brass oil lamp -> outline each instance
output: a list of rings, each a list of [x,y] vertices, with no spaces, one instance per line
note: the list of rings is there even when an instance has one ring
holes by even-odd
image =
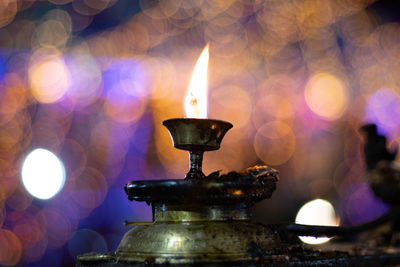
[[[241,173],[233,172],[221,176],[218,171],[207,176],[202,173],[202,161],[204,151],[219,150],[222,139],[229,129],[233,127],[231,123],[224,121],[204,118],[203,111],[197,105],[202,102],[200,93],[189,90],[187,100],[188,106],[193,106],[193,118],[183,118],[171,119],[163,121],[171,136],[175,148],[189,151],[190,167],[185,179],[132,181],[125,185],[125,190],[130,201],[144,201],[152,206],[153,217],[151,222],[126,222],[134,227],[125,234],[116,252],[107,255],[91,254],[81,255],[78,259],[81,265],[97,262],[111,262],[121,264],[152,264],[195,265],[245,262],[254,261],[256,257],[254,251],[272,251],[281,245],[276,233],[269,227],[251,221],[251,207],[257,202],[270,197],[276,186],[278,179],[278,172],[271,168],[264,166],[253,167]],[[206,57],[203,52],[199,59],[198,64]],[[204,50],[208,53],[208,47]]]
[[[153,221],[147,225],[136,226],[126,234],[116,252],[119,258],[127,261],[140,262],[148,261],[160,264],[177,264],[231,262],[250,260],[254,259],[249,253],[250,246],[256,246],[269,251],[278,245],[278,239],[268,227],[250,222],[250,208],[256,202],[271,196],[277,180],[277,172],[271,168],[261,167],[250,169],[244,173],[233,176],[214,174],[206,176],[201,172],[201,159],[203,151],[218,149],[223,136],[232,125],[223,121],[203,119],[174,119],[163,122],[170,131],[175,147],[188,150],[190,154],[190,169],[184,180],[169,180],[135,181],[128,183],[125,188],[130,200],[145,201],[151,204],[153,209]]]
[[[175,148],[189,151],[190,167],[185,179],[131,181],[124,187],[130,201],[144,201],[152,206],[153,217],[151,222],[130,221],[125,224],[133,226],[124,236],[118,247],[116,252],[105,254],[92,253],[78,256],[78,266],[204,266],[266,266],[272,264],[281,266],[344,266],[394,265],[400,263],[400,258],[397,253],[371,256],[352,256],[346,251],[318,251],[290,244],[290,236],[302,235],[319,236],[344,236],[376,227],[385,222],[398,218],[399,211],[397,205],[391,213],[376,220],[359,226],[350,227],[316,226],[293,224],[276,227],[251,222],[251,209],[255,203],[270,197],[275,189],[278,178],[278,171],[265,166],[258,166],[250,168],[241,173],[233,172],[221,175],[217,171],[206,176],[202,171],[203,152],[219,149],[222,139],[229,129],[233,127],[231,123],[219,120],[206,119],[207,108],[204,104],[206,97],[205,91],[193,90],[192,85],[205,85],[204,79],[200,81],[193,78],[184,107],[189,107],[188,118],[167,119],[162,123],[169,130]],[[390,179],[399,172],[389,174],[378,169],[371,173],[374,177]],[[207,66],[204,62],[207,58],[207,46],[196,64],[195,73],[198,65]],[[206,70],[200,68],[200,73],[206,74]],[[283,243],[279,237],[283,236]],[[380,183],[379,186],[388,186]]]

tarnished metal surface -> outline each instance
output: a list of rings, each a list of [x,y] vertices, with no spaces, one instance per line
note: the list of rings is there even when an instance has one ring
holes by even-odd
[[[280,245],[278,237],[267,227],[246,221],[233,221],[231,222],[215,221],[207,222],[173,223],[156,223],[150,226],[140,226],[132,229],[126,233],[117,250],[116,254],[120,260],[131,261],[150,261],[156,263],[185,263],[208,262],[216,262],[250,260],[253,258],[248,254],[249,248],[252,243],[266,251],[272,250]]]
[[[219,120],[207,119],[178,118],[176,119],[170,119],[162,122],[164,126],[166,126],[172,138],[175,149],[176,148],[189,151],[190,155],[190,169],[185,178],[188,179],[204,179],[205,175],[202,171],[202,163],[204,151],[216,150],[219,149],[222,139],[228,130],[234,126],[231,123]]]
[[[261,251],[271,251],[279,247],[281,243],[277,234],[268,227],[250,221],[250,207],[257,201],[270,197],[278,180],[278,171],[264,166],[256,166],[241,173],[233,172],[222,175],[216,172],[201,180],[192,179],[180,180],[138,181],[130,182],[125,188],[131,200],[146,201],[153,204],[153,224],[137,226],[126,233],[115,254],[118,259],[128,262],[137,262],[150,261],[158,264],[169,263],[173,264],[226,262],[252,260],[255,256],[248,252],[255,247]]]
[[[254,203],[270,197],[276,188],[276,184],[278,180],[278,170],[264,166],[257,166],[240,173],[236,172],[221,175],[217,172],[211,174],[204,179],[198,180],[194,179],[180,180],[154,180],[134,181],[130,182],[125,186],[125,190],[130,200],[141,201],[145,201],[148,203],[182,203],[186,204],[199,203],[210,205],[226,204],[231,205],[237,203]]]
[[[354,244],[337,244],[333,250],[322,250],[315,248],[309,249],[303,246],[290,246],[285,249],[277,249],[268,253],[263,252],[255,248],[254,255],[250,250],[248,254],[252,256],[251,260],[227,262],[209,263],[194,263],[174,264],[170,263],[156,264],[150,261],[134,262],[124,261],[120,259],[113,253],[107,255],[91,253],[80,256],[78,266],[116,267],[140,267],[156,265],[160,267],[163,266],[202,266],[207,267],[226,266],[235,267],[288,266],[347,266],[345,267],[354,266],[358,267],[363,266],[367,267],[376,266],[396,266],[400,264],[400,253],[384,253],[380,250],[373,251],[367,255],[351,255],[346,251],[354,251]]]
[[[236,172],[221,175],[217,172],[210,174],[206,179],[145,181],[138,181],[130,182],[125,188],[130,200],[146,201],[153,205],[153,223],[135,227],[125,234],[116,252],[112,257],[119,262],[131,263],[136,262],[150,262],[158,264],[168,263],[172,264],[215,263],[253,261],[256,257],[253,252],[271,253],[275,249],[281,246],[279,236],[267,226],[254,223],[250,221],[250,208],[256,202],[269,197],[275,189],[278,178],[278,171],[265,166],[257,166],[240,173]],[[91,258],[80,257],[80,261],[96,261],[92,254]]]
[[[154,208],[154,222],[183,222],[206,221],[221,221],[244,220],[250,220],[250,212],[248,206],[244,204],[239,205],[219,206],[190,205],[185,206],[179,205],[153,204]]]
[[[278,235],[268,227],[250,221],[249,207],[245,204],[216,206],[198,205],[193,204],[189,205],[164,204],[154,204],[154,223],[151,225],[135,227],[125,234],[116,252],[119,259],[126,261],[151,261],[158,264],[165,263],[184,263],[237,261],[250,260],[249,250],[253,245],[264,251],[270,251],[280,246],[280,241]]]
[[[220,144],[224,136],[229,129],[233,127],[231,123],[219,120],[207,119],[179,118],[175,119],[171,119],[163,121],[163,125],[167,127],[173,140],[174,147],[180,149],[191,151],[205,151],[216,150],[220,148]]]

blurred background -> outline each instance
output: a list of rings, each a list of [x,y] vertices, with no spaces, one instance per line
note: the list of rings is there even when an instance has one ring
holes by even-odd
[[[375,218],[386,212],[386,206],[373,196],[366,182],[360,126],[367,122],[377,123],[380,132],[388,137],[389,145],[394,147],[399,139],[400,113],[400,3],[395,1],[353,0],[320,1],[308,0],[150,0],[0,0],[0,266],[72,266],[77,255],[92,251],[101,252],[114,251],[128,227],[123,226],[123,220],[151,220],[151,209],[146,204],[129,202],[123,190],[124,184],[132,180],[147,179],[182,179],[188,169],[188,153],[173,148],[168,132],[160,123],[167,118],[184,117],[183,102],[196,61],[206,43],[210,43],[209,82],[209,117],[229,121],[235,126],[226,136],[219,151],[206,153],[203,166],[206,174],[216,170],[239,171],[257,164],[265,164],[278,169],[282,176],[272,198],[261,203],[255,208],[255,220],[266,223],[293,222],[299,209],[307,201],[322,199],[329,201],[336,211],[335,219],[344,225],[355,225]]]

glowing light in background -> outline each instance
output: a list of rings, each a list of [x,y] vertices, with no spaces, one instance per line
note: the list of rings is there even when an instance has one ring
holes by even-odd
[[[115,121],[124,123],[133,122],[139,119],[143,114],[147,105],[147,98],[150,91],[149,88],[149,83],[146,79],[148,73],[143,64],[135,60],[120,60],[110,66],[105,72],[103,78],[104,82],[104,86],[107,90],[106,95],[107,100],[104,107],[106,114]]]
[[[37,27],[35,31],[35,36],[36,38],[32,40],[33,45],[41,47],[61,47],[65,44],[68,39],[71,29],[67,29],[64,24],[60,21],[51,19],[48,19]]]
[[[73,234],[71,238],[68,242],[68,249],[71,257],[75,258],[79,255],[86,253],[92,252],[105,253],[109,250],[106,242],[103,236],[97,232],[93,230],[87,229],[79,229]]]
[[[284,163],[288,161],[292,156],[295,150],[296,144],[296,140],[292,130],[288,125],[282,122],[277,121],[273,121],[265,124],[259,128],[254,138],[254,147],[255,151],[259,158],[269,165],[279,165]]]
[[[70,187],[72,190],[70,199],[83,211],[89,212],[101,204],[105,198],[108,190],[106,178],[97,170],[93,168],[87,167],[88,168],[83,168],[76,171],[71,175],[71,183]]]
[[[18,211],[10,212],[7,218],[6,225],[11,226],[10,229],[18,238],[21,243],[22,247],[24,251],[24,259],[26,257],[30,258],[28,255],[31,249],[36,246],[40,247],[40,242],[45,241],[46,229],[45,231],[46,226],[45,221],[36,214],[32,209],[28,208],[27,210],[23,211]],[[40,254],[39,250],[35,249],[35,257],[40,257],[41,252]],[[44,245],[43,254],[45,249]]]
[[[48,199],[56,195],[60,191],[64,184],[65,180],[65,170],[63,164],[55,154],[45,149],[40,148],[34,150],[28,154],[23,163],[21,172],[23,184],[27,191],[36,198],[43,199]]]
[[[66,96],[79,106],[86,106],[92,103],[99,97],[102,88],[101,87],[102,80],[101,71],[94,58],[87,54],[76,53],[67,56],[65,60],[67,66],[70,72],[72,78]]]
[[[46,220],[46,229],[48,245],[50,247],[55,247],[55,248],[63,246],[69,239],[71,234],[74,229],[69,219],[69,214],[63,209],[51,207],[46,207],[43,211],[43,216]]]
[[[188,89],[187,64],[200,55],[198,45],[206,40],[212,43],[212,65],[200,71],[212,81],[210,115],[231,122],[236,126],[226,138],[222,149],[205,156],[205,171],[239,171],[262,161],[284,171],[287,178],[279,187],[282,193],[276,202],[296,202],[310,192],[315,198],[328,193],[337,196],[342,220],[350,224],[362,223],[383,214],[385,205],[374,200],[367,184],[359,185],[365,171],[362,158],[362,141],[357,130],[366,119],[377,124],[394,141],[400,129],[399,65],[398,23],[380,21],[380,15],[365,7],[374,2],[357,0],[315,2],[306,0],[291,1],[142,1],[50,0],[43,5],[34,0],[26,1],[4,0],[0,4],[0,168],[5,179],[0,179],[0,225],[12,232],[0,232],[0,265],[11,264],[19,259],[19,265],[42,260],[37,266],[73,265],[73,258],[82,251],[77,250],[68,257],[68,248],[73,248],[74,232],[82,227],[97,229],[106,240],[108,235],[118,235],[116,246],[125,230],[120,224],[126,217],[123,208],[109,212],[115,205],[115,196],[121,197],[121,206],[130,209],[124,194],[120,194],[121,184],[133,178],[153,179],[181,177],[187,170],[187,154],[171,147],[170,138],[160,121],[182,115],[182,98]],[[62,192],[44,207],[36,207],[32,197],[18,182],[20,166],[19,155],[28,153],[27,149],[45,142],[47,147],[56,148],[69,176]],[[142,212],[152,213],[144,203],[136,203],[130,220],[140,220]],[[288,209],[276,209],[275,220],[287,220]],[[10,255],[1,245],[7,243],[22,254]],[[192,82],[194,88],[207,83],[207,77]],[[269,209],[279,205],[272,199],[262,204]],[[332,169],[342,166],[335,176],[332,182]],[[95,239],[98,234],[88,233]],[[271,219],[265,216],[267,224]]]
[[[11,22],[14,18],[18,10],[18,5],[17,1],[11,0],[4,0],[0,2],[0,27],[2,27],[6,25]]]
[[[264,96],[259,98],[253,108],[253,112],[252,119],[253,117],[253,122],[257,128],[261,126],[266,123],[272,119],[281,120],[286,120],[290,121],[294,118],[294,114],[293,103],[290,102],[291,98],[285,95],[280,95],[276,93],[272,94],[268,94]]]
[[[6,65],[3,59],[2,58],[1,56],[0,59],[0,81],[3,76],[5,72]]]
[[[339,79],[332,75],[324,73],[320,73],[311,77],[306,86],[304,94],[306,102],[310,109],[316,114],[328,120],[333,120],[337,119],[342,116],[347,106],[348,99],[347,98],[347,93],[343,85]]]
[[[343,195],[341,202],[342,209],[345,216],[346,221],[352,225],[356,225],[364,223],[370,221],[374,220],[383,215],[389,210],[388,205],[376,197],[375,196],[367,182],[359,182],[346,187],[344,190]]]
[[[207,118],[207,74],[209,55],[209,45],[207,44],[200,56],[195,66],[190,84],[187,95],[184,102],[186,117],[193,118]]]
[[[12,266],[16,265],[19,261],[22,255],[22,247],[21,242],[16,235],[12,232],[8,230],[4,229],[0,229],[0,264],[4,266]]]
[[[136,59],[120,59],[107,68],[104,74],[104,84],[106,90],[110,88],[115,88],[120,91],[129,96],[138,97],[145,97],[149,95],[150,82],[149,71],[143,61]],[[96,62],[94,60],[92,64]]]
[[[366,120],[370,122],[378,125],[379,130],[386,134],[391,132],[397,128],[400,124],[400,98],[398,94],[390,89],[380,89],[370,96],[368,100],[366,105],[365,112]]]
[[[66,92],[70,84],[70,74],[68,69],[61,54],[54,52],[49,53],[39,50],[32,56],[31,63],[29,67],[29,81],[34,98],[38,101],[44,103],[52,103],[61,99]]]
[[[90,0],[88,1],[82,1],[84,2],[76,1],[72,1],[72,6],[74,10],[80,14],[88,16],[90,15],[94,15],[99,13],[103,10],[109,7],[114,4],[117,0],[113,0],[97,1]]]
[[[303,205],[298,212],[295,221],[296,223],[308,225],[316,225],[337,226],[338,224],[335,213],[334,207],[328,201],[320,199],[315,199]],[[299,237],[304,243],[311,244],[321,244],[329,241],[331,239],[327,237],[321,237],[317,238],[313,237],[307,237],[301,236]]]
[[[221,118],[234,124],[236,129],[238,129],[246,126],[251,116],[252,102],[251,98],[249,95],[248,91],[243,89],[238,86],[230,85],[225,86],[216,88],[211,92],[212,105],[211,110],[213,110],[213,114],[219,118]]]

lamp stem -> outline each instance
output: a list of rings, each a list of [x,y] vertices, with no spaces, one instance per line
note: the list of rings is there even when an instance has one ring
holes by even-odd
[[[199,150],[195,150],[193,151],[189,151],[190,166],[190,170],[189,171],[186,175],[186,179],[201,179],[205,177],[205,176],[202,171],[202,166],[203,154],[204,152]]]

